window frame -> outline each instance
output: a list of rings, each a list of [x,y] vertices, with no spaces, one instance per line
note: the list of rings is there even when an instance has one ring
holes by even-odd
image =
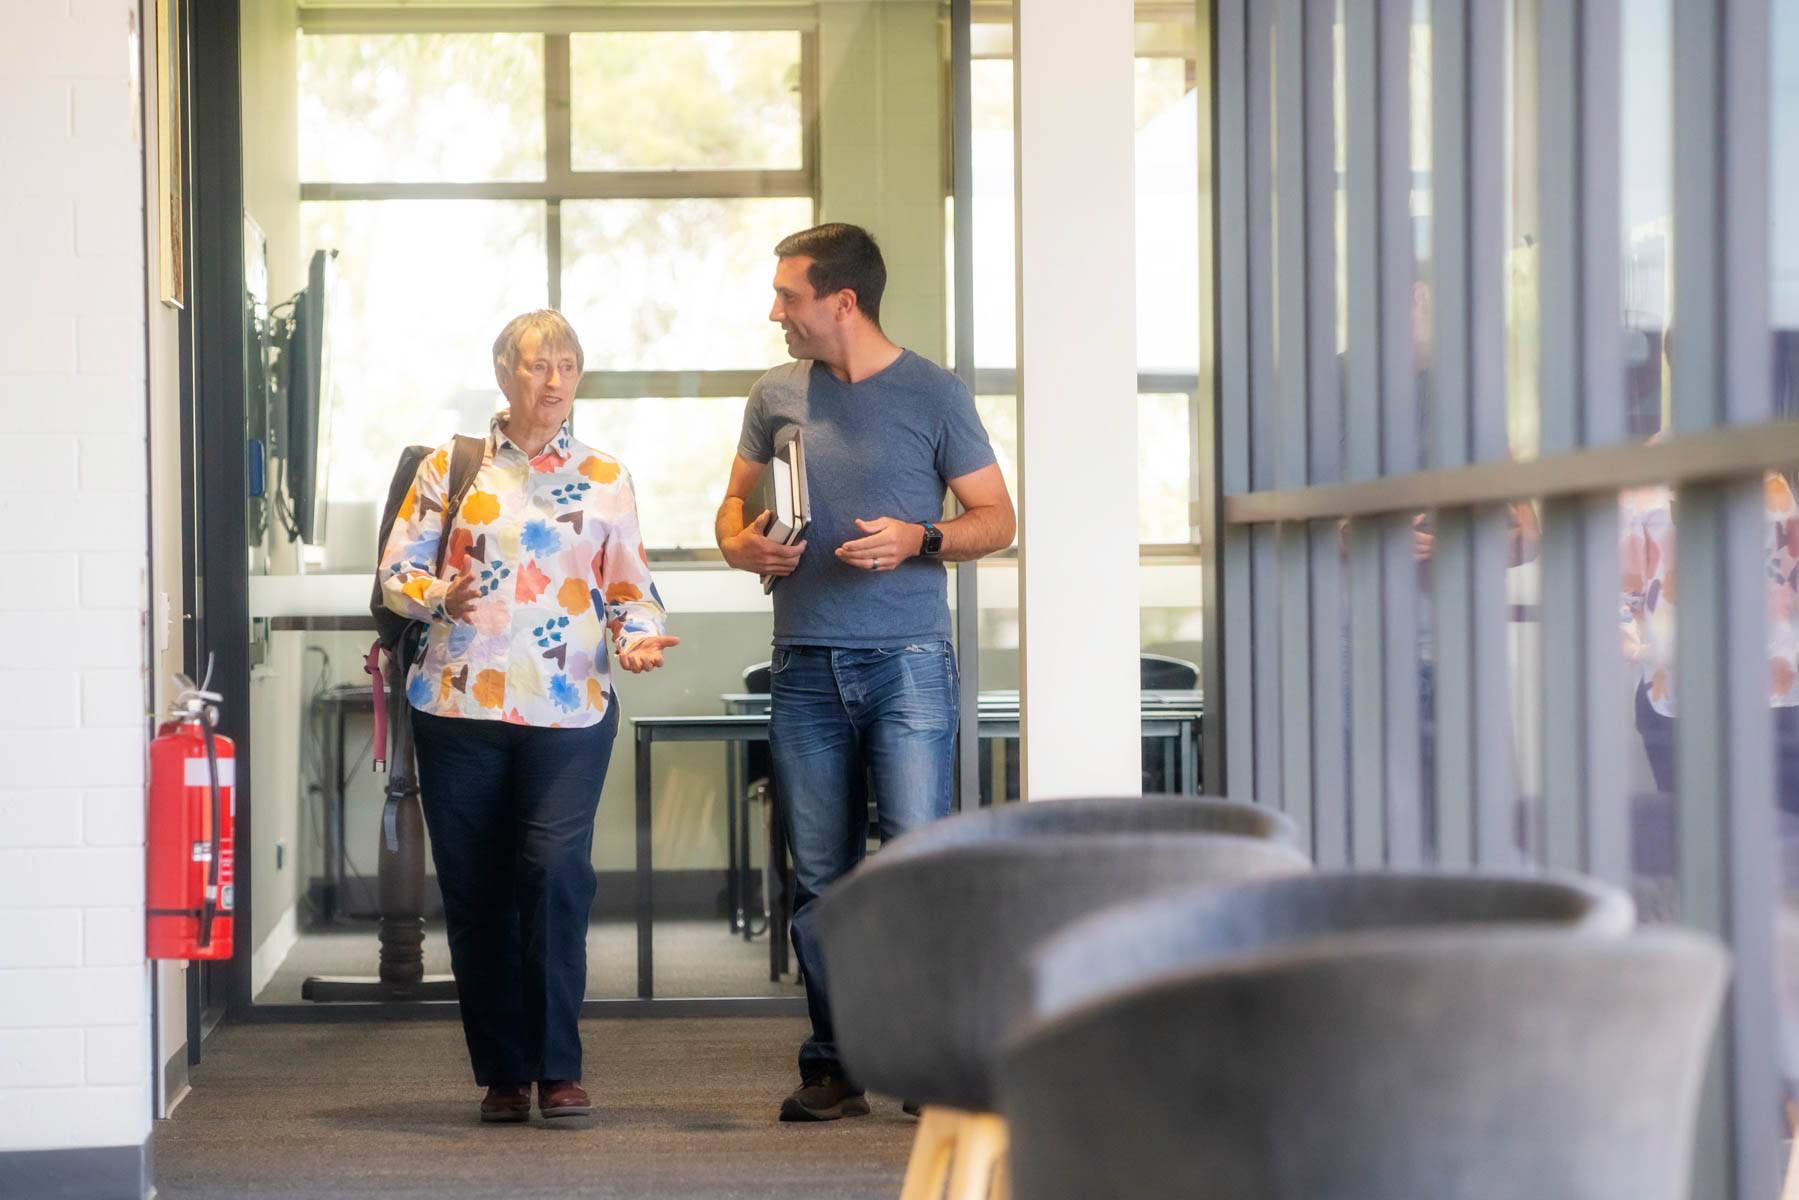
[[[387,8],[302,10],[301,36],[458,33],[525,33],[543,36],[545,165],[543,180],[464,182],[300,182],[300,202],[411,200],[535,200],[545,204],[547,297],[550,308],[562,307],[562,202],[586,200],[808,198],[816,214],[821,199],[818,145],[820,80],[816,20],[807,8],[783,8],[751,10],[701,8],[634,12],[570,12],[545,15],[501,10],[423,11]],[[800,36],[801,166],[792,170],[716,169],[576,171],[572,164],[572,92],[570,36],[590,32],[702,32],[781,31]],[[744,396],[766,368],[754,366],[737,369],[594,370],[583,375],[577,400],[636,400],[647,396],[706,398]],[[1174,543],[1139,543],[1141,559],[1186,560],[1200,555],[1201,505],[1199,428],[1203,407],[1199,375],[1139,372],[1136,393],[1189,395],[1191,468],[1189,473],[1188,540]],[[1197,82],[1197,49],[1167,44],[1160,37],[1138,47],[1136,58],[1183,58],[1189,82]],[[1017,395],[1015,369],[979,369],[973,391],[978,395]],[[649,549],[653,562],[722,562],[717,550],[659,547]],[[974,25],[1010,28],[1010,16],[999,22],[996,11],[975,13]],[[1193,19],[1184,6],[1169,5],[1155,17],[1164,22]],[[1010,58],[1011,54],[988,51],[973,58]]]
[[[563,248],[561,206],[566,201],[795,198],[809,199],[815,216],[819,205],[818,116],[820,90],[816,23],[804,9],[749,10],[700,9],[634,14],[558,14],[558,20],[532,20],[500,11],[426,14],[401,10],[327,10],[303,13],[301,36],[480,33],[523,33],[543,36],[545,168],[542,180],[463,182],[300,182],[300,202],[419,200],[533,200],[545,204],[547,300],[550,307],[561,308]],[[801,167],[794,169],[575,170],[573,166],[571,36],[591,32],[794,32],[800,39]],[[577,400],[743,397],[766,368],[748,366],[740,369],[590,371],[582,375]],[[671,562],[722,560],[717,550],[650,548],[652,559]]]

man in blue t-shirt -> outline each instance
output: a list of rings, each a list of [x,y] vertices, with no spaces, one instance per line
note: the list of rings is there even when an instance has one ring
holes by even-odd
[[[1011,544],[1016,527],[1011,499],[969,392],[955,375],[888,340],[878,321],[886,270],[874,238],[855,225],[827,224],[792,235],[778,245],[771,320],[781,323],[794,362],[770,370],[750,390],[738,452],[715,530],[726,563],[737,569],[775,576],[770,739],[776,786],[796,867],[792,940],[806,986],[813,1033],[798,1054],[802,1084],[782,1103],[781,1120],[827,1120],[868,1113],[867,1101],[838,1060],[812,912],[819,895],[860,860],[866,837],[866,781],[871,786],[883,841],[947,814],[951,803],[959,689],[943,562],[975,560]],[[767,538],[769,512],[746,522],[745,507],[786,427],[802,428],[811,522],[801,543],[789,548]],[[964,509],[954,520],[941,520],[946,487]]]

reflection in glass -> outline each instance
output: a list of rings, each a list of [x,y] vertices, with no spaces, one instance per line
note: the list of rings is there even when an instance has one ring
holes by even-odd
[[[1388,464],[1389,474],[1432,462],[1433,277],[1433,225],[1432,122],[1433,100],[1431,11],[1429,0],[1414,0],[1409,30],[1409,157],[1412,177],[1409,195],[1413,270],[1410,315],[1416,391],[1417,464]],[[1435,862],[1437,855],[1436,709],[1437,621],[1432,563],[1435,543],[1435,513],[1419,513],[1413,519],[1413,554],[1417,595],[1417,632],[1421,842],[1424,862]]]
[[[1538,169],[1537,0],[1506,0],[1507,11],[1505,44],[1507,101],[1505,113],[1506,163],[1505,346],[1508,445],[1514,460],[1534,459],[1540,452],[1538,248],[1541,238],[1537,184]]]
[[[1414,0],[1409,33],[1409,153],[1411,172],[1409,199],[1413,259],[1412,334],[1416,370],[1420,464],[1430,461],[1432,341],[1434,302],[1432,291],[1433,271],[1433,209],[1432,142],[1433,126],[1432,35],[1430,0]]]
[[[1623,655],[1628,671],[1629,693],[1620,699],[1629,705],[1636,737],[1628,750],[1632,840],[1632,888],[1643,916],[1652,920],[1675,920],[1680,912],[1677,876],[1678,832],[1675,771],[1675,682],[1673,674],[1676,648],[1674,493],[1669,487],[1658,485],[1626,490],[1620,494],[1620,614]]]
[[[1428,864],[1436,861],[1438,854],[1437,751],[1436,714],[1437,657],[1435,577],[1431,567],[1435,555],[1436,513],[1427,512],[1414,515],[1412,524],[1413,578],[1417,592],[1417,692],[1420,772],[1419,776],[1422,861]]]
[[[1512,829],[1518,859],[1541,864],[1545,858],[1545,773],[1543,757],[1543,734],[1545,689],[1542,617],[1543,586],[1538,515],[1534,502],[1526,501],[1508,506],[1507,568],[1504,574],[1507,622],[1507,652],[1510,664],[1510,710],[1515,751],[1516,813]],[[1493,718],[1505,719],[1504,709]],[[1486,714],[1476,713],[1477,722]]]
[[[545,177],[543,36],[537,34],[461,34],[308,35],[298,39],[300,179],[309,182],[399,182],[530,180]]]
[[[787,359],[780,328],[766,319],[772,301],[773,249],[780,239],[813,224],[812,203],[808,198],[565,201],[562,205],[563,265],[563,310],[586,340],[589,371],[622,370],[758,369]]]
[[[577,171],[708,169],[799,169],[802,165],[801,34],[796,31],[699,31],[695,32],[618,32],[571,35],[570,44],[572,166]]]
[[[1335,290],[1336,335],[1335,344],[1339,355],[1345,354],[1348,347],[1348,259],[1347,174],[1348,150],[1345,0],[1334,0],[1332,23],[1333,68],[1332,93],[1334,268]]]
[[[1628,18],[1620,23],[1621,127],[1619,132],[1626,432],[1632,438],[1646,438],[1670,427],[1666,349],[1670,312],[1672,208],[1673,201],[1672,0],[1637,0],[1628,7]]]
[[[1773,413],[1778,419],[1799,416],[1799,202],[1799,156],[1790,151],[1799,141],[1799,0],[1773,0],[1770,6],[1770,177],[1770,309],[1773,343]],[[1799,788],[1793,780],[1799,776],[1799,709],[1787,709],[1777,717],[1775,748],[1782,892],[1776,917],[1776,979],[1780,1001],[1779,1061],[1789,1096],[1799,1084]],[[1770,612],[1772,644],[1799,645],[1799,613],[1794,612],[1789,597],[1787,607]],[[1783,476],[1790,483],[1799,480],[1799,470]]]
[[[1799,144],[1799,0],[1773,0],[1770,13],[1771,87],[1770,116],[1772,153],[1769,158],[1771,227],[1769,248],[1774,372],[1774,416],[1785,418],[1799,416],[1799,156],[1791,149]]]

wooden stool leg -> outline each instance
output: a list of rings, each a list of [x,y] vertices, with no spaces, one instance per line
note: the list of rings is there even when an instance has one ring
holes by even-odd
[[[1003,1186],[1002,1169],[1008,1146],[1008,1130],[1003,1118],[990,1114],[967,1114],[963,1117],[956,1144],[954,1165],[950,1183],[949,1200],[991,1200],[996,1186]]]
[[[1790,1100],[1785,1104],[1790,1129],[1793,1133],[1792,1148],[1790,1152],[1781,1194],[1781,1200],[1799,1200],[1799,1106]]]
[[[926,1107],[921,1113],[901,1193],[901,1200],[940,1200],[949,1177],[958,1139],[958,1132],[964,1115],[954,1110]]]
[[[1011,1200],[1012,1196],[1010,1176],[1009,1147],[1009,1135],[1007,1145],[1003,1147],[994,1169],[991,1200]]]

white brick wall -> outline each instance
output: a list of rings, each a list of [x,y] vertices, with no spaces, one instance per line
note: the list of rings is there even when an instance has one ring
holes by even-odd
[[[149,1134],[151,1067],[148,974],[143,958],[144,590],[147,479],[142,149],[129,65],[136,0],[35,0],[0,5],[0,143],[23,169],[0,173],[0,257],[19,286],[0,288],[0,489],[16,514],[0,562],[0,759],[9,767],[0,778],[0,1151],[140,1144]]]

